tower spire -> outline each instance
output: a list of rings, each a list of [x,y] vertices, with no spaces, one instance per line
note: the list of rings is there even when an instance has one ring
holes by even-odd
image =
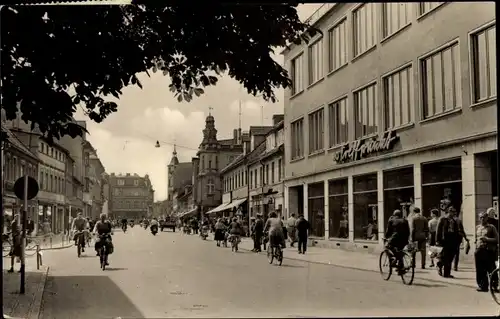
[[[242,110],[241,103],[241,99],[239,99],[239,125],[238,127],[241,131],[241,122]]]
[[[177,154],[176,148],[176,144],[174,143],[173,155],[176,156]]]

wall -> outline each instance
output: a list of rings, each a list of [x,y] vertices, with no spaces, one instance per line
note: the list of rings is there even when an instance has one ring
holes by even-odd
[[[349,116],[351,120],[354,116],[353,90],[372,81],[377,80],[377,102],[380,107],[383,103],[383,95],[381,89],[381,76],[407,63],[413,63],[414,103],[415,120],[413,125],[398,131],[401,141],[399,151],[413,150],[466,137],[492,132],[496,129],[495,101],[471,109],[471,97],[469,39],[470,32],[495,18],[494,4],[485,2],[456,2],[445,4],[420,19],[413,17],[410,25],[382,43],[379,41],[375,49],[353,60],[349,51],[349,64],[337,71],[324,77],[322,81],[307,88],[301,93],[291,98],[290,90],[285,91],[285,130],[289,135],[291,122],[319,108],[344,95],[348,95]],[[419,57],[457,38],[459,39],[462,107],[445,118],[422,120],[419,86],[420,80],[418,73]],[[287,163],[286,178],[294,178],[308,174],[339,168],[333,161],[333,154],[337,149],[326,150],[322,153],[311,157],[307,157],[308,143],[308,120],[304,119],[305,159],[290,162],[291,140],[287,135],[285,148]],[[343,4],[322,19],[318,26],[327,35],[327,28],[343,17],[347,16],[348,25],[352,27],[352,16],[350,12],[356,4]],[[308,51],[301,47],[294,47],[286,55],[286,69],[291,70],[291,59],[303,51],[307,58]],[[382,128],[384,115],[379,106],[378,125]],[[349,131],[350,141],[354,140],[354,126],[350,125]],[[325,67],[328,58],[327,44],[323,52]],[[325,109],[325,132],[328,132],[327,109]],[[353,34],[349,31],[349,46]],[[328,140],[325,133],[325,147]],[[324,37],[324,44],[328,43]],[[380,40],[380,29],[378,33]]]

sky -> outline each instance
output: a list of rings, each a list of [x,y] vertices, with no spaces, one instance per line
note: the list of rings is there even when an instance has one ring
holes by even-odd
[[[101,123],[95,123],[86,117],[82,109],[78,109],[74,118],[87,121],[87,138],[96,149],[99,157],[108,173],[136,173],[142,176],[148,174],[155,190],[155,201],[165,199],[167,195],[167,166],[172,156],[173,144],[177,145],[178,158],[182,162],[190,162],[195,155],[202,138],[202,131],[205,126],[205,119],[210,109],[215,119],[215,125],[218,132],[218,139],[231,138],[233,130],[238,127],[238,111],[240,101],[242,106],[241,126],[243,131],[247,131],[250,125],[271,125],[273,114],[283,114],[283,90],[275,92],[279,100],[275,103],[267,103],[261,98],[252,96],[243,91],[238,82],[227,76],[220,78],[217,86],[205,88],[205,93],[188,103],[184,102],[179,103],[168,87],[170,80],[159,72],[149,77],[143,73],[138,76],[143,86],[143,90],[136,86],[125,88],[118,102],[118,111],[112,114]],[[301,20],[307,19],[321,4],[304,4],[297,7]],[[283,59],[276,50],[275,60],[282,64]],[[160,148],[155,147],[156,141],[160,141]]]

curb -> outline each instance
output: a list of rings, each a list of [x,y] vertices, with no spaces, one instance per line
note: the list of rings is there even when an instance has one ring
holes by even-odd
[[[26,319],[38,319],[40,315],[41,309],[41,305],[44,291],[48,275],[50,268],[48,265],[47,267],[43,275],[42,274],[42,279],[38,285],[37,290],[33,299],[33,302],[28,312],[28,315]]]
[[[370,269],[362,268],[351,266],[340,265],[333,263],[322,262],[314,261],[310,261],[302,259],[292,257],[288,257],[284,256],[283,258],[286,259],[308,263],[333,266],[338,268],[355,270],[362,271],[366,272],[379,273],[379,271]],[[433,279],[421,278],[417,279],[428,282],[435,282],[444,283],[457,286],[468,288],[476,288],[474,284],[465,284],[454,282],[446,281],[439,278]],[[251,252],[251,249],[239,247],[242,250],[246,251]],[[257,254],[262,254],[263,256],[267,252],[261,252]]]

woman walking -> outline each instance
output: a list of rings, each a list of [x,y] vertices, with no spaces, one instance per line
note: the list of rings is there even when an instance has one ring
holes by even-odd
[[[220,247],[220,243],[225,240],[225,231],[226,227],[222,221],[222,220],[223,219],[219,218],[216,223],[215,226],[214,240],[216,241],[217,245],[217,247]]]

